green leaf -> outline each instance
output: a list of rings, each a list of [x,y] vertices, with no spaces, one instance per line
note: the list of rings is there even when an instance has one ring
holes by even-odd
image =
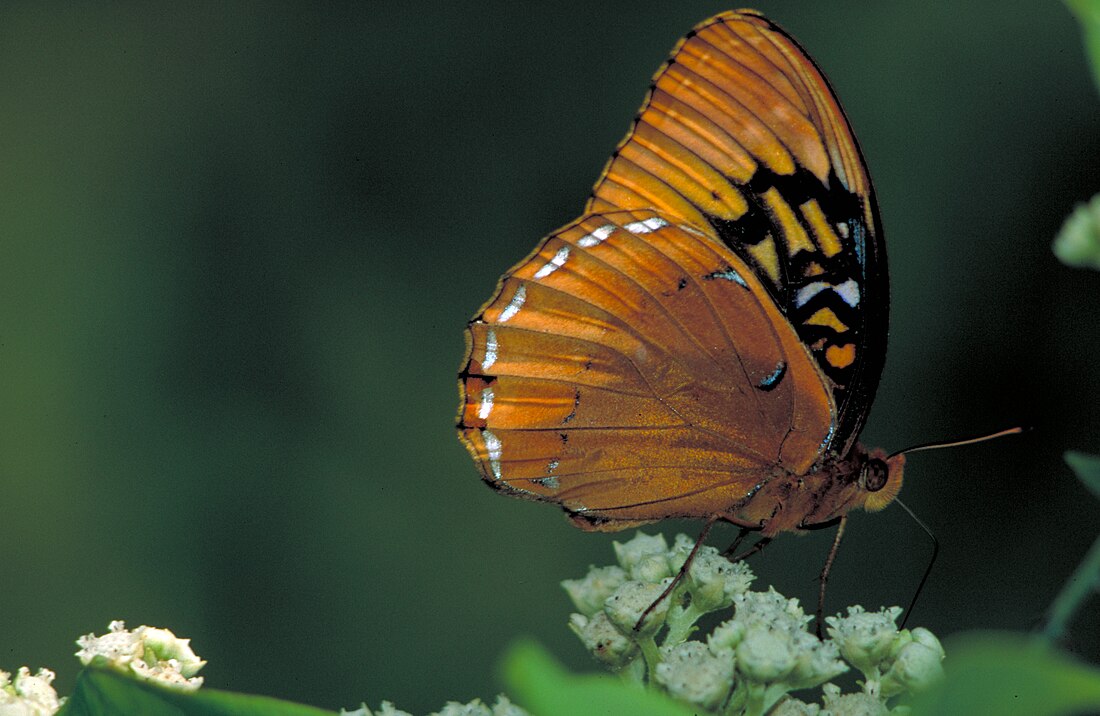
[[[1094,77],[1100,90],[1100,0],[1066,0],[1066,3],[1077,18],[1081,25],[1084,37],[1086,52],[1090,60]]]
[[[1088,203],[1077,205],[1063,223],[1052,244],[1053,252],[1059,260],[1069,266],[1085,268],[1100,269],[1100,194],[1093,196]]]
[[[59,712],[59,716],[116,716],[120,714],[139,714],[157,716],[332,716],[334,712],[270,698],[202,688],[195,692],[174,691],[147,682],[143,682],[106,669],[85,668],[78,676],[74,693]]]
[[[938,687],[920,697],[914,705],[912,716],[968,714],[997,714],[1001,716],[1051,716],[1100,710],[1100,670],[1081,663],[1036,639],[1022,634],[988,632],[969,634],[951,639],[947,644],[946,679]]]
[[[528,711],[539,716],[574,716],[578,714],[630,714],[634,716],[690,716],[695,712],[661,694],[646,690],[641,686],[628,684],[612,676],[604,674],[578,675],[570,674],[538,644],[527,640],[513,645],[506,654],[503,663],[503,671],[509,694]]]
[[[1077,451],[1067,451],[1064,456],[1065,461],[1074,471],[1081,482],[1092,491],[1095,496],[1100,500],[1100,457]]]

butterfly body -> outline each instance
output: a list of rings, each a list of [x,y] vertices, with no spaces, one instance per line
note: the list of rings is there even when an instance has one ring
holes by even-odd
[[[770,535],[828,524],[855,508],[881,509],[900,489],[903,461],[857,443],[884,362],[888,297],[885,252],[869,178],[848,124],[827,82],[799,46],[784,32],[751,10],[718,15],[689,32],[657,75],[634,125],[602,173],[582,217],[545,238],[534,252],[504,275],[495,294],[467,327],[467,358],[460,377],[459,434],[490,486],[517,496],[559,504],[583,529],[613,530],[670,517],[721,519]]]

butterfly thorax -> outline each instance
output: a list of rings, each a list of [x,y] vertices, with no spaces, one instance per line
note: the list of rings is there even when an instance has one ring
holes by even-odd
[[[731,509],[727,519],[736,524],[760,531],[765,537],[788,531],[799,532],[828,525],[854,509],[861,508],[871,511],[881,510],[895,498],[901,487],[905,460],[903,455],[889,456],[881,449],[868,449],[857,442],[845,456],[827,455],[810,474],[796,474],[776,466],[771,477],[761,482],[757,488]]]

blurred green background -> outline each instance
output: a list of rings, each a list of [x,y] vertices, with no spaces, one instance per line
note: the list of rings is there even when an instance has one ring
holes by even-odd
[[[390,699],[414,713],[497,692],[496,659],[515,634],[535,635],[575,669],[590,662],[564,625],[570,607],[557,582],[611,559],[610,536],[581,533],[551,507],[506,499],[485,488],[453,433],[463,327],[505,271],[546,233],[576,216],[602,165],[627,128],[652,74],[680,35],[726,5],[680,0],[657,3],[458,4],[131,4],[9,3],[0,8],[0,366],[0,668],[53,666],[66,694],[76,673],[73,639],[117,619],[167,627],[193,639],[211,686],[263,693],[334,708]],[[942,555],[912,621],[944,635],[972,627],[1027,628],[1035,622],[1096,534],[1100,510],[1060,462],[1064,448],[1100,451],[1100,275],[1058,265],[1048,247],[1065,214],[1100,188],[1100,100],[1087,72],[1078,29],[1060,2],[758,2],[801,41],[831,77],[859,135],[877,186],[889,244],[893,305],[890,359],[863,441],[892,449],[1025,423],[1038,428],[1026,437],[911,457],[903,496],[942,541]],[[854,518],[834,572],[829,606],[907,604],[929,554],[928,540],[898,508]],[[753,565],[762,581],[812,604],[830,534],[780,538]],[[1069,648],[1097,660],[1100,607],[1076,622]],[[698,524],[669,523],[660,529],[696,533]]]

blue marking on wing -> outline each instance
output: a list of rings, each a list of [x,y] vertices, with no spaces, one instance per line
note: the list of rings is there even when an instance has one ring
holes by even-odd
[[[786,373],[787,365],[784,361],[779,361],[773,373],[763,379],[757,386],[762,390],[769,391],[775,388]]]
[[[854,245],[854,248],[858,263],[862,271],[866,270],[865,257],[865,252],[866,230],[862,222],[858,220],[850,223]]]
[[[732,281],[747,289],[747,284],[743,278],[736,270],[729,266],[725,266],[722,270],[713,272],[703,276],[704,280],[722,279]]]

